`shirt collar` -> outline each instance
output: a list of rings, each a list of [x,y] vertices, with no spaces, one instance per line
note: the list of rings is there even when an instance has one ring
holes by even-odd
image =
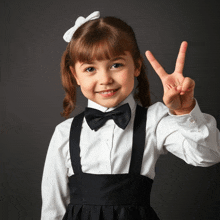
[[[100,105],[95,102],[88,99],[88,103],[87,107],[93,108],[99,110],[103,112],[106,112],[111,111],[120,106],[124,104],[128,103],[131,109],[131,111],[135,108],[136,104],[135,103],[135,99],[134,101],[133,95],[131,92],[130,95],[119,104],[117,106],[110,108],[105,107]]]

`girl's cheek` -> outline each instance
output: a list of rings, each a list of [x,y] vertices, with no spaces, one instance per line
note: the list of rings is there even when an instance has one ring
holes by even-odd
[[[119,81],[124,82],[127,80],[128,76],[129,75],[125,72],[127,71],[122,71],[124,72],[119,72],[121,73],[117,75],[117,80],[121,80]]]
[[[134,81],[134,77],[132,75],[125,73],[126,74],[122,74],[121,77],[121,82],[124,84],[129,84],[133,82]]]
[[[84,80],[83,86],[84,90],[88,90],[86,91],[91,90],[94,88],[94,82],[91,80],[86,80],[85,82]]]

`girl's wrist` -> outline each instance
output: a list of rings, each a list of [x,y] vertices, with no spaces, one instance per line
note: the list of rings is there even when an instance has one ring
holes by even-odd
[[[177,115],[181,115],[188,114],[193,110],[196,104],[196,102],[194,98],[193,99],[191,106],[187,108],[179,110],[175,110],[169,109],[171,114]]]

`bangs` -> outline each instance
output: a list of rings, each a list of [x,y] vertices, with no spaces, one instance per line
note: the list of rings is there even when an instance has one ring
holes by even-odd
[[[132,47],[130,43],[126,39],[125,35],[123,32],[118,33],[117,31],[113,31],[106,28],[102,28],[98,30],[96,28],[94,31],[90,32],[76,42],[74,46],[72,57],[75,64],[77,61],[81,62],[85,62],[89,63],[93,61],[94,60],[98,60],[98,61],[107,59],[111,59],[118,56],[123,55],[124,55],[126,50],[127,51],[131,52],[132,51]]]

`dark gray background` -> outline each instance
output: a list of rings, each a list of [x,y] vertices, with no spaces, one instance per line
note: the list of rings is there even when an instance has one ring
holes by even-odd
[[[40,185],[47,148],[53,132],[56,125],[64,120],[59,114],[62,110],[62,102],[64,95],[60,80],[60,71],[59,67],[61,56],[67,44],[62,39],[64,32],[72,26],[79,15],[86,16],[96,10],[100,10],[102,16],[116,16],[128,22],[134,29],[142,54],[149,48],[168,73],[173,72],[179,47],[182,41],[186,40],[189,44],[184,72],[185,76],[190,77],[196,81],[195,96],[202,111],[212,115],[217,119],[220,114],[220,91],[219,86],[220,76],[220,35],[219,30],[220,26],[219,7],[218,1],[203,1],[199,0],[183,1],[176,0],[164,1],[154,0],[150,1],[144,0],[117,0],[107,1],[99,0],[63,1],[41,0],[35,1],[21,0],[1,1],[1,64],[0,87],[0,183],[0,219],[36,220],[40,218],[41,198]],[[188,165],[183,161],[170,154],[160,157],[156,167],[156,176],[152,192],[151,201],[152,205],[162,220],[220,220],[220,164],[207,168],[195,167]],[[162,101],[163,91],[161,81],[146,59],[153,103]],[[86,100],[79,92],[78,99],[78,105],[71,117],[80,112],[86,106]]]

